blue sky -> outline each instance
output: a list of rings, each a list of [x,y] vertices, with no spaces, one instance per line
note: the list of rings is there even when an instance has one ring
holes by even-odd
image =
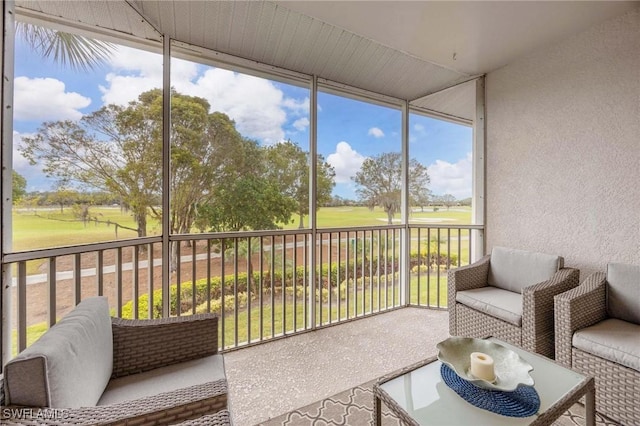
[[[77,119],[109,103],[125,104],[143,92],[162,85],[161,57],[155,54],[120,46],[106,66],[89,73],[72,71],[49,60],[42,59],[18,40],[16,47],[14,109],[14,168],[27,178],[28,190],[51,190],[54,182],[43,175],[38,166],[30,166],[17,150],[21,136],[34,133],[42,122],[50,120]],[[206,98],[215,110],[223,111],[235,120],[237,128],[243,135],[257,140],[262,144],[271,144],[290,139],[309,149],[309,89],[174,59],[172,63],[172,84],[179,92]],[[336,186],[333,194],[355,199],[355,188],[350,178],[354,175],[365,158],[385,152],[399,152],[401,148],[401,114],[398,110],[321,92],[318,96],[318,150],[336,169]],[[412,114],[410,118],[410,156],[428,167],[431,180],[431,189],[434,194],[450,193],[459,198],[471,197],[471,128]]]

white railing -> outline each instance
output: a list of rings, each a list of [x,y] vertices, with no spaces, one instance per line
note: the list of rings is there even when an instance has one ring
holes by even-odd
[[[483,226],[399,225],[391,226],[321,229],[314,234],[310,229],[177,235],[170,238],[171,268],[162,268],[162,237],[153,237],[7,254],[3,259],[3,269],[11,272],[14,352],[23,349],[84,298],[100,294],[107,297],[114,316],[133,318],[162,317],[164,296],[169,297],[169,316],[216,311],[220,316],[220,347],[231,349],[338,323],[409,305],[446,309],[446,270],[471,262],[474,233],[482,230]],[[170,269],[168,295],[163,290],[163,272]]]

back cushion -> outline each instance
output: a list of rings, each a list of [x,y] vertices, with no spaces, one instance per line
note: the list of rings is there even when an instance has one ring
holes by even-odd
[[[633,323],[640,325],[640,266],[617,263],[610,263],[607,267],[607,313],[610,317]]]
[[[559,256],[500,247],[493,247],[491,255],[488,281],[490,285],[514,292],[522,293],[522,288],[548,280],[563,266],[563,258]]]
[[[88,406],[95,406],[109,381],[112,371],[113,349],[111,322],[107,300],[103,297],[95,297],[84,300],[33,344],[8,363],[4,368],[7,405],[22,405],[36,407],[73,408]]]

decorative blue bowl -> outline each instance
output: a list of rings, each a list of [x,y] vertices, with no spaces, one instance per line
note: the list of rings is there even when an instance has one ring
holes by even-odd
[[[492,390],[513,391],[520,386],[534,386],[534,381],[529,372],[534,368],[515,352],[501,345],[487,340],[463,337],[451,337],[437,344],[438,354],[438,359],[449,367],[460,377],[481,388]],[[492,357],[494,361],[495,381],[491,382],[477,378],[470,374],[470,356],[471,352],[482,352]]]

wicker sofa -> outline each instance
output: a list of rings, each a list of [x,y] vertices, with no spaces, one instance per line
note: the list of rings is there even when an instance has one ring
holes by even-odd
[[[625,425],[640,425],[640,266],[610,263],[606,273],[598,272],[591,275],[577,287],[555,297],[556,357],[557,361],[584,373],[595,376],[596,386],[596,410],[601,413]]]
[[[227,408],[227,385],[222,356],[217,353],[217,316],[209,314],[148,320],[127,320],[110,318],[106,297],[86,298],[37,341],[4,366],[3,393],[0,397],[2,423],[41,424],[44,418],[48,425],[74,424],[109,425],[156,425],[173,424],[211,414]],[[20,410],[7,407],[30,407]]]
[[[554,296],[577,286],[579,281],[579,269],[563,268],[563,257],[501,247],[494,247],[491,254],[470,265],[448,271],[448,295],[449,331],[451,335],[482,338],[493,336],[550,358],[554,358],[554,319],[553,310]]]

